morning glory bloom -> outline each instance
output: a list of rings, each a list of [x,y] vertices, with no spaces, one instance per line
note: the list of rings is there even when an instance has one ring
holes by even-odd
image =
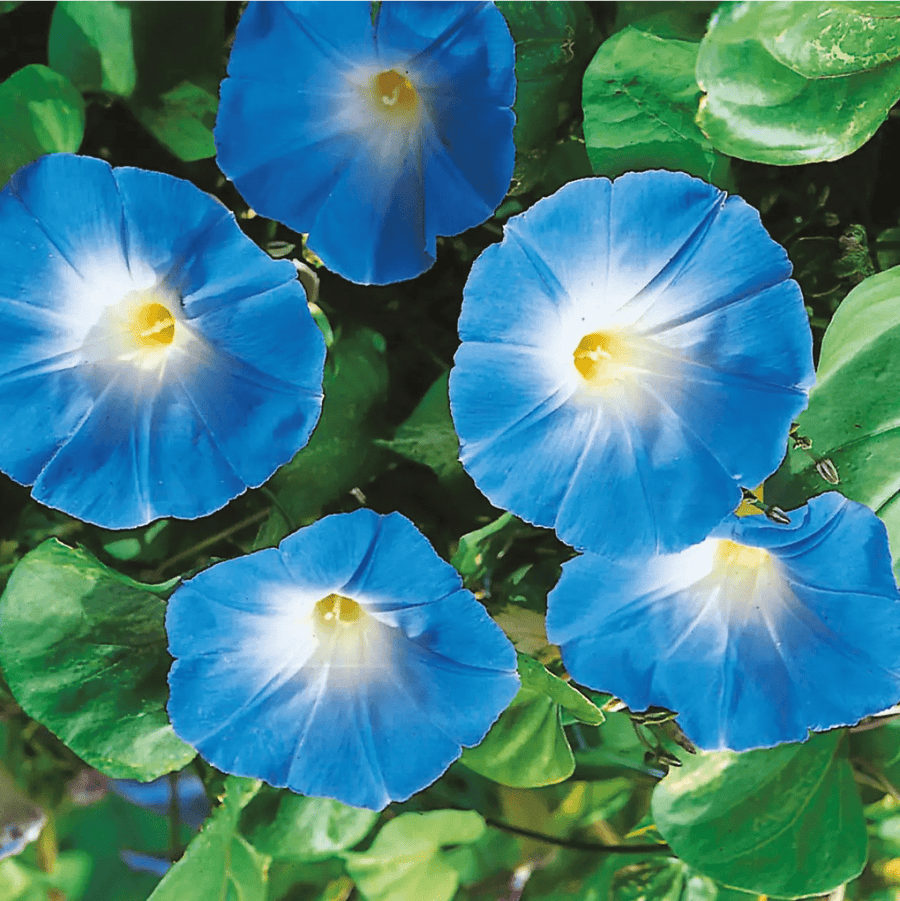
[[[547,635],[561,647],[564,663],[575,681],[618,697],[636,712],[655,705],[677,711],[684,734],[701,749],[738,751],[807,739],[808,732],[853,724],[900,701],[900,597],[893,577],[886,528],[868,508],[829,492],[790,514],[791,525],[778,525],[761,516],[729,516],[705,541],[680,553],[619,561],[588,554],[569,561],[548,602]]]
[[[176,733],[222,771],[256,778],[307,795],[333,798],[358,807],[381,809],[392,800],[404,800],[436,780],[467,746],[478,744],[517,691],[516,655],[508,639],[411,522],[396,512],[385,517],[365,509],[324,518],[286,538],[279,546],[213,566],[182,585],[169,600],[166,621],[170,651],[176,660],[170,672],[169,713]]]
[[[309,235],[308,244],[329,269],[357,283],[382,284],[414,278],[432,266],[436,253],[436,236],[453,236],[490,218],[509,188],[514,161],[512,104],[515,96],[514,43],[502,14],[492,4],[479,2],[384,2],[374,11],[371,2],[250,2],[239,23],[221,95],[215,132],[219,166],[255,211]]]
[[[0,194],[0,470],[31,489],[37,501],[105,528],[131,528],[164,516],[194,518],[208,514],[251,487],[259,486],[306,443],[320,413],[325,349],[291,262],[272,260],[242,233],[230,211],[188,182],[167,175],[130,168],[114,169],[99,159],[59,154],[45,157],[15,174]]]
[[[465,288],[459,331],[462,340],[450,378],[450,400],[464,467],[491,502],[534,524],[554,528],[562,539],[576,547],[614,555],[678,550],[702,540],[741,501],[740,485],[754,487],[776,470],[784,454],[791,421],[804,408],[814,377],[811,334],[801,295],[784,250],[768,237],[756,212],[744,202],[686,174],[652,171],[572,182],[506,224],[504,238],[477,258]]]

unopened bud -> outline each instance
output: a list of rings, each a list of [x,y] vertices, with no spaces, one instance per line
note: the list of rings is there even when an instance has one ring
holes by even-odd
[[[765,511],[765,515],[772,521],[782,525],[789,525],[791,521],[789,516],[780,507],[774,506],[770,506]]]
[[[840,480],[839,474],[837,469],[831,458],[825,458],[816,462],[816,469],[821,478],[833,485],[839,484]]]

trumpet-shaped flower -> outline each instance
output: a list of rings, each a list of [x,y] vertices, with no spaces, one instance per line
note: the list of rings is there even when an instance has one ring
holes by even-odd
[[[309,235],[309,245],[330,269],[355,282],[383,284],[413,278],[434,264],[437,235],[453,236],[488,219],[507,192],[513,171],[514,44],[502,14],[490,3],[411,2],[381,3],[374,15],[371,3],[251,2],[239,23],[221,95],[215,133],[219,165],[255,210]]]
[[[894,580],[885,526],[869,509],[830,492],[792,513],[790,525],[778,525],[761,516],[728,517],[705,541],[680,553],[619,561],[588,554],[569,561],[548,602],[547,635],[561,647],[566,668],[579,683],[614,694],[635,711],[655,705],[677,711],[684,734],[701,748],[742,750],[807,739],[809,731],[850,725],[900,701],[900,594]]]
[[[577,547],[612,554],[678,550],[703,539],[740,501],[739,485],[755,486],[775,470],[783,456],[792,419],[805,407],[813,376],[811,332],[786,253],[765,233],[757,213],[742,200],[684,174],[653,171],[624,175],[613,182],[600,178],[572,182],[507,223],[502,243],[489,247],[475,262],[466,286],[459,328],[462,341],[450,379],[451,409],[461,442],[461,461],[482,492],[495,504],[535,524],[554,528],[563,540]]]
[[[214,566],[180,586],[169,601],[166,623],[174,664],[170,673],[169,714],[177,734],[222,771],[266,781],[308,795],[330,797],[355,806],[380,809],[392,800],[404,800],[437,779],[466,746],[477,745],[517,691],[516,658],[511,643],[409,520],[396,513],[384,516],[360,509],[354,513],[329,516],[289,536],[278,546]]]
[[[62,154],[45,157],[15,174],[0,195],[0,470],[31,489],[37,501],[107,528],[132,528],[163,516],[194,518],[212,512],[251,486],[258,486],[305,444],[319,415],[325,349],[291,262],[272,260],[244,236],[228,209],[189,183],[167,175],[129,168],[113,169],[101,160]]]

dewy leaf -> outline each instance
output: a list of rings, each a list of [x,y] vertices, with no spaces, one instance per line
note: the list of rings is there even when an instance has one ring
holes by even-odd
[[[365,837],[379,818],[379,812],[349,806],[329,798],[314,798],[288,793],[282,797],[275,821],[261,828],[253,836],[253,844],[259,851],[275,858],[294,861],[305,861],[325,859],[353,846]]]
[[[562,726],[561,710],[565,709],[574,718],[591,725],[598,725],[604,721],[603,712],[577,690],[549,672],[543,665],[527,655],[518,653],[518,666],[522,688],[479,746],[464,750],[461,761],[466,767],[499,783],[514,787],[534,787],[557,783],[569,777],[575,769],[574,757]]]
[[[697,81],[705,93],[697,121],[717,151],[745,159],[779,166],[838,159],[861,147],[874,133],[900,96],[900,45],[895,38],[900,3],[723,3],[701,43],[697,64]]]
[[[655,825],[678,857],[708,877],[735,888],[783,898],[826,893],[859,875],[866,861],[867,839],[865,820],[849,763],[839,748],[843,734],[840,730],[812,736],[807,742],[738,754],[730,751],[690,755],[656,787],[651,803]]]
[[[223,803],[213,813],[197,836],[191,841],[184,855],[165,876],[148,901],[183,901],[188,898],[207,899],[211,901],[267,901],[268,857],[258,852],[237,832],[238,820],[242,810],[259,789],[260,782],[231,776],[226,781]]]
[[[810,394],[809,408],[800,415],[797,433],[813,441],[808,451],[792,447],[779,471],[766,482],[766,499],[787,510],[830,488],[817,467],[818,460],[830,459],[840,478],[838,489],[849,498],[870,506],[886,524],[895,559],[895,575],[900,541],[900,398],[893,387],[900,383],[900,266],[866,279],[849,293],[837,310],[823,338],[816,383]]]
[[[0,601],[0,660],[6,680],[20,705],[33,718],[47,727],[89,764],[111,778],[132,778],[147,781],[183,767],[196,753],[175,736],[166,713],[168,655],[164,619],[165,603],[161,598],[172,590],[175,581],[157,586],[141,585],[104,566],[84,550],[71,549],[52,538],[24,557],[13,572]]]
[[[75,152],[80,148],[85,126],[85,104],[80,92],[64,77],[41,65],[29,65],[16,72],[0,85],[0,188],[15,171],[46,153],[61,152]]]
[[[56,4],[51,21],[48,44],[48,60],[53,69],[66,76],[82,91],[103,91],[127,98],[134,90],[137,82],[132,33],[132,4],[96,0],[90,3],[61,1]]]
[[[440,810],[423,813],[404,813],[386,824],[378,834],[370,849],[364,853],[347,852],[344,856],[348,872],[368,901],[450,901],[458,888],[459,878],[457,870],[445,861],[440,849],[444,845],[462,845],[476,842],[485,832],[485,823],[481,816],[473,811]]]
[[[729,161],[717,152],[694,121],[701,94],[695,74],[699,44],[693,41],[662,37],[638,26],[629,26],[603,43],[585,73],[583,85],[584,130],[588,153],[595,173],[612,178],[630,170],[661,168],[681,170],[723,186],[729,175]]]

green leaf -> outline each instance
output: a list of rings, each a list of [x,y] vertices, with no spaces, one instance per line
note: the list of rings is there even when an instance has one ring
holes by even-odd
[[[0,187],[18,169],[47,153],[58,152],[76,152],[81,145],[85,124],[85,106],[81,94],[66,78],[41,65],[29,65],[16,72],[0,85]]]
[[[711,880],[695,874],[682,861],[658,858],[624,866],[614,875],[608,901],[717,901],[717,887]]]
[[[553,141],[560,123],[577,110],[579,79],[582,68],[593,54],[599,40],[599,34],[590,11],[583,3],[571,2],[538,3],[501,0],[496,4],[505,17],[516,44],[516,76],[517,86],[514,110],[516,114],[515,141],[518,150],[535,148]]]
[[[237,831],[241,811],[260,788],[260,782],[231,776],[226,779],[224,801],[212,814],[198,835],[192,840],[183,856],[165,876],[147,901],[183,901],[188,898],[207,899],[211,901],[267,901],[267,872],[269,859],[251,846]]]
[[[154,586],[142,585],[102,565],[86,551],[71,549],[52,538],[21,559],[0,599],[0,660],[7,683],[24,711],[55,734],[86,762],[110,777],[149,780],[185,766],[196,754],[174,734],[166,713],[168,659],[163,600],[177,582]]]
[[[745,159],[779,166],[838,159],[861,147],[874,133],[900,96],[900,44],[895,40],[900,3],[723,3],[702,42],[697,63],[697,80],[706,93],[697,122],[719,152]]]
[[[450,561],[463,578],[467,585],[481,581],[490,573],[511,545],[523,524],[507,511],[494,521],[478,530],[465,534],[460,538],[457,550]]]
[[[501,784],[513,787],[534,787],[557,783],[569,777],[574,770],[575,761],[562,725],[562,709],[576,719],[594,725],[604,722],[604,715],[595,705],[570,685],[552,674],[541,664],[527,655],[519,653],[517,658],[522,687],[479,746],[464,750],[460,761],[470,769]]]
[[[45,901],[62,896],[68,901],[76,901],[85,896],[85,891],[94,861],[80,852],[68,851],[58,857],[52,872],[48,874],[39,868],[27,865],[23,860],[13,857],[0,860],[0,897],[6,901]],[[110,896],[104,896],[104,901],[118,901]]]
[[[874,249],[879,269],[884,270],[900,264],[900,227],[890,227],[880,233],[874,245]]]
[[[398,428],[392,441],[380,443],[402,456],[431,468],[441,480],[462,473],[462,467],[459,461],[459,443],[451,417],[449,401],[449,370],[434,382],[413,412]]]
[[[127,561],[139,560],[146,564],[157,563],[168,557],[171,552],[172,538],[171,520],[163,519],[154,522],[147,526],[136,529],[115,531],[109,530],[97,530],[102,539],[104,552],[116,560]]]
[[[531,657],[520,652],[517,664],[523,686],[535,692],[541,692],[569,713],[574,719],[589,725],[601,725],[605,720],[603,712],[592,702],[566,681],[552,674],[540,663]]]
[[[592,737],[591,745],[577,749],[575,753],[576,763],[575,779],[605,784],[626,776],[632,784],[639,781],[654,783],[666,773],[655,764],[646,762],[647,745],[640,738],[629,715],[623,711],[615,711],[605,714],[605,720]]]
[[[522,687],[511,703],[478,746],[464,749],[460,762],[475,772],[503,785],[520,788],[528,788],[549,785],[563,781],[573,773],[575,766],[574,758],[563,729],[559,707],[545,694]]]
[[[520,858],[519,840],[511,834],[497,829],[488,830],[474,843],[456,846],[444,852],[443,857],[457,872],[461,884],[465,886],[477,883],[496,873],[506,870],[513,871],[516,867]]]
[[[660,168],[679,170],[720,184],[728,181],[730,161],[718,153],[694,121],[701,94],[695,73],[699,44],[686,40],[664,38],[641,27],[629,26],[603,43],[586,71],[583,84],[584,130],[588,153],[595,173],[613,178],[627,171]]]
[[[134,105],[134,112],[143,125],[165,146],[181,159],[189,162],[214,156],[216,151],[213,136],[218,101],[217,94],[186,80],[160,96],[156,102],[150,101]]]
[[[514,195],[540,189],[541,194],[550,194],[567,181],[591,175],[578,124],[581,73],[599,43],[600,33],[586,4],[574,2],[537,3],[500,1],[497,5],[505,16],[516,45],[516,100],[513,108],[516,115],[514,137],[516,148],[516,164],[510,193]]]
[[[372,330],[362,328],[342,334],[330,350],[323,383],[325,398],[321,417],[308,445],[274,475],[268,484],[278,503],[257,539],[257,547],[271,546],[296,529],[315,520],[324,506],[366,482],[378,471],[387,455],[373,440],[380,425],[380,407],[387,393],[388,375],[383,337]]]
[[[67,75],[84,91],[102,91],[124,98],[134,114],[159,141],[178,157],[188,162],[214,156],[215,148],[212,134],[217,108],[219,82],[223,74],[222,49],[224,42],[224,2],[141,3],[96,1],[91,3],[59,2],[54,11],[49,38],[49,56],[53,68]]]
[[[849,763],[839,750],[843,733],[839,730],[813,736],[806,742],[738,754],[730,751],[687,755],[681,768],[673,770],[653,791],[652,810],[655,824],[674,852],[686,863],[715,881],[744,890],[785,898],[827,893],[860,874],[866,860],[867,836],[862,807]]]
[[[56,4],[51,21],[48,43],[48,60],[53,69],[69,78],[82,91],[104,91],[121,96],[129,96],[135,89],[137,82],[132,33],[132,4],[98,1],[88,3],[61,1]]]
[[[644,30],[650,30],[664,37],[677,37],[681,39],[699,41],[705,34],[709,20],[719,4],[716,0],[648,0],[620,0],[616,5],[616,16],[611,30],[614,34],[629,25],[636,25]]]
[[[149,873],[131,870],[113,849],[126,849],[164,859],[171,851],[170,825],[166,817],[131,803],[110,791],[101,801],[82,807],[67,806],[55,823],[61,847],[71,848],[88,859],[88,879],[84,895],[85,901],[100,899],[104,901],[134,901],[147,898],[159,881],[159,877]],[[192,838],[192,830],[183,823],[177,841],[187,843]],[[45,893],[40,901],[49,901]],[[75,900],[66,893],[68,901]]]
[[[225,2],[132,3],[135,40],[134,53],[138,71],[138,85],[128,102],[135,115],[158,140],[179,158],[189,161],[215,156],[215,147],[212,134],[218,104],[218,86],[224,74],[223,58]]]
[[[765,36],[765,48],[780,62],[808,78],[841,76],[868,69],[874,69],[900,57],[900,4],[881,2],[842,2],[838,4],[818,1],[798,4],[774,3]]]
[[[424,813],[404,813],[386,824],[378,834],[370,849],[363,853],[346,852],[344,856],[348,872],[367,901],[450,901],[459,886],[458,871],[446,861],[439,848],[444,845],[465,845],[476,841],[485,833],[485,823],[480,815],[471,811],[441,810]]]
[[[335,800],[287,794],[281,800],[275,821],[257,831],[253,837],[253,845],[264,854],[284,860],[305,861],[325,859],[354,846],[366,836],[380,816],[377,812],[351,807]]]
[[[811,392],[809,407],[798,417],[798,433],[813,440],[809,452],[792,447],[778,472],[766,484],[766,499],[788,510],[805,502],[807,498],[832,488],[816,468],[820,460],[828,459],[836,466],[840,481],[836,488],[848,497],[871,507],[885,522],[895,554],[900,546],[900,399],[892,386],[900,384],[900,266],[866,279],[849,293],[837,310],[823,338],[816,383]]]

